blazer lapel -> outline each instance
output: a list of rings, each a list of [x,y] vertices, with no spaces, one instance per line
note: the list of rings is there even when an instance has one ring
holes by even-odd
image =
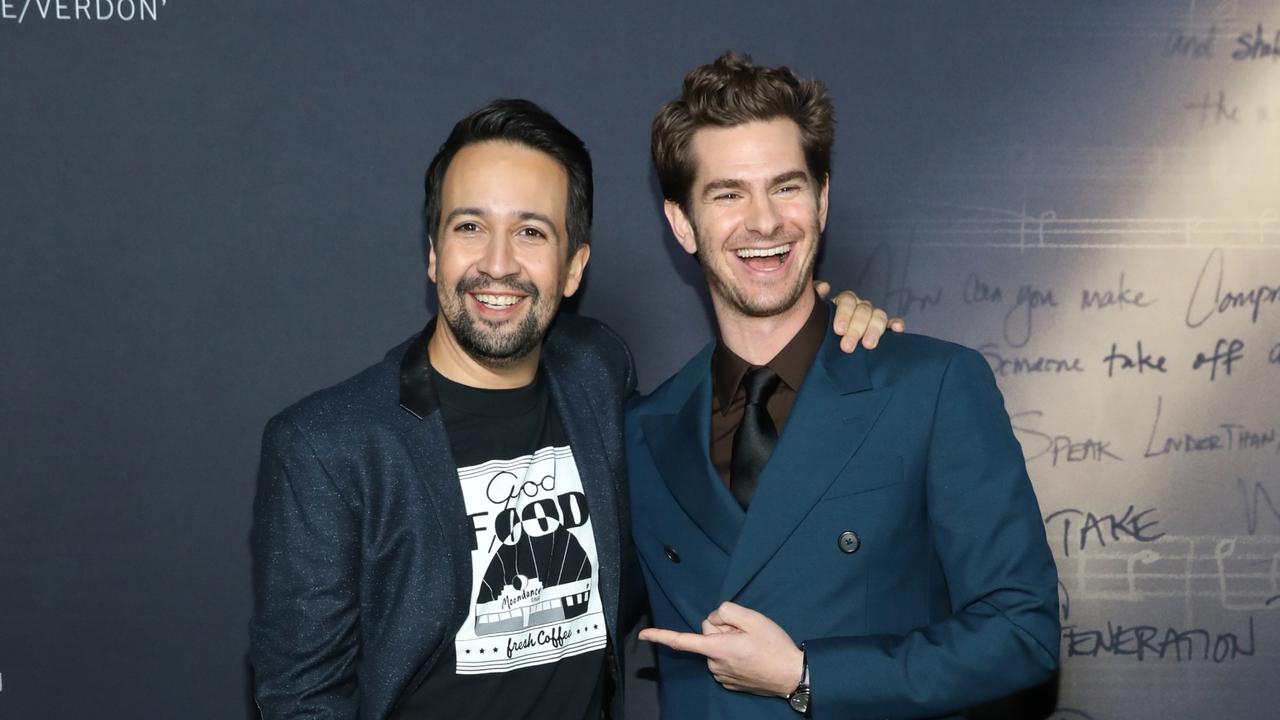
[[[611,633],[617,626],[617,605],[621,559],[618,508],[617,485],[608,461],[596,416],[609,410],[598,407],[593,393],[587,384],[569,379],[573,374],[566,360],[547,343],[544,347],[543,360],[549,382],[549,390],[572,450],[585,493],[597,550],[597,570],[598,587],[607,625]]]
[[[442,550],[453,570],[454,588],[452,598],[470,599],[472,578],[470,529],[465,520],[467,516],[456,464],[453,458],[435,392],[430,380],[431,368],[426,345],[435,327],[433,319],[420,336],[410,344],[403,357],[400,370],[400,407],[419,420],[405,431],[403,438],[419,479],[427,492],[436,521],[446,539],[446,545]],[[453,606],[452,624],[459,625],[465,620],[469,607],[469,599]],[[436,578],[422,578],[426,582],[435,582]]]
[[[872,389],[867,363],[867,351],[860,347],[850,356],[840,351],[837,337],[830,330],[801,388],[794,407],[772,456],[764,469],[722,585],[722,598],[734,599],[794,531],[859,448],[891,395],[892,389]]]
[[[701,371],[701,377],[679,411],[670,415],[653,415],[643,418],[642,425],[652,459],[669,491],[684,511],[718,547],[728,554],[733,553],[746,515],[721,481],[710,461],[709,447],[711,390],[710,348],[689,364]]]

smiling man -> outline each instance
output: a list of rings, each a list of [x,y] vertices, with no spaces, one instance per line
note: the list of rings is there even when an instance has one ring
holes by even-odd
[[[656,626],[640,636],[657,644],[663,717],[735,720],[761,718],[939,717],[1045,679],[1056,666],[1058,641],[1056,573],[1022,455],[989,367],[973,350],[921,336],[887,334],[878,350],[845,356],[826,324],[831,309],[810,290],[816,252],[827,221],[834,112],[824,87],[782,68],[761,67],[732,52],[687,74],[681,95],[661,108],[653,123],[652,153],[671,229],[681,248],[697,257],[707,278],[719,336],[653,394],[629,407],[626,425],[633,531]]]
[[[257,701],[265,718],[488,718],[515,713],[528,718],[597,718],[609,704],[619,665],[605,660],[618,640],[622,551],[620,412],[635,380],[626,345],[599,322],[566,315],[549,334],[560,300],[577,292],[589,256],[592,186],[590,157],[580,139],[527,100],[497,101],[458,122],[427,170],[425,216],[429,245],[427,273],[436,286],[439,315],[422,331],[359,376],[309,397],[271,420],[264,436],[253,530],[256,608],[250,632]]]
[[[556,313],[561,299],[577,293],[589,256],[593,190],[590,158],[580,138],[528,101],[503,99],[460,120],[427,169],[424,219],[429,243],[427,274],[435,285],[439,314],[426,328],[357,376],[305,399],[272,419],[265,430],[252,533],[255,599],[250,648],[257,701],[264,718],[382,719],[471,718],[587,719],[620,715],[622,662],[613,652],[635,609],[624,599],[623,576],[636,576],[630,545],[622,445],[622,405],[636,385],[631,359],[624,343],[599,321]],[[885,327],[884,315],[843,293],[836,321],[852,337],[873,344]]]

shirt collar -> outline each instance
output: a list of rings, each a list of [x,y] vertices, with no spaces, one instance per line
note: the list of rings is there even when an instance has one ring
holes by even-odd
[[[825,338],[829,314],[828,304],[818,297],[810,314],[801,328],[773,359],[766,363],[794,393],[798,391]],[[752,366],[718,340],[712,358],[713,392],[721,412],[726,412],[745,374]]]

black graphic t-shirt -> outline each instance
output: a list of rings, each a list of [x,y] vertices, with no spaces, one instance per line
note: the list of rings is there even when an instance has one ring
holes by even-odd
[[[596,577],[597,555],[586,499],[574,459],[541,374],[528,386],[512,390],[489,390],[466,387],[437,375],[433,377],[463,492],[468,522],[474,533],[470,613],[452,642],[412,696],[392,715],[393,719],[450,718],[557,720],[601,717],[606,631]]]

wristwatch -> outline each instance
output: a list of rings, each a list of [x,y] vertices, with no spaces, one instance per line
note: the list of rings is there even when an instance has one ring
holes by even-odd
[[[793,710],[805,717],[811,717],[809,712],[811,696],[809,670],[807,659],[807,652],[802,642],[800,648],[802,652],[803,669],[801,681],[794,691],[787,698],[790,706]]]

